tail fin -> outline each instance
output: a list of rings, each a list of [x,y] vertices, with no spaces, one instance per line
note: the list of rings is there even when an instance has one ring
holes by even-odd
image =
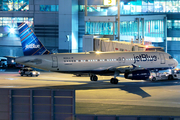
[[[32,29],[30,28],[29,27],[26,23],[17,23],[19,32],[19,35],[20,37],[23,50],[24,56],[37,55],[50,54],[50,51],[47,50],[41,42],[36,36]]]

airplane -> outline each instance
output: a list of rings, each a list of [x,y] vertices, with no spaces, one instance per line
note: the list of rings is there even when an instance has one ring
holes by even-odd
[[[124,77],[128,79],[141,80],[148,79],[150,75],[150,70],[159,71],[159,70],[172,69],[176,67],[178,63],[172,56],[167,53],[163,52],[134,52],[136,51],[128,52],[100,52],[96,51],[79,53],[58,53],[52,54],[40,43],[38,39],[32,31],[25,23],[20,23],[22,24],[18,24],[19,31],[23,49],[24,54],[25,53],[29,55],[16,58],[15,62],[28,66],[40,69],[53,71],[54,72],[77,74],[88,73],[91,81],[97,81],[98,79],[97,75],[103,75],[105,76],[114,75],[114,77],[110,79],[110,83],[115,84],[119,83],[117,77],[120,73],[124,73]],[[28,37],[32,35],[34,37]],[[25,40],[27,44],[26,46]]]

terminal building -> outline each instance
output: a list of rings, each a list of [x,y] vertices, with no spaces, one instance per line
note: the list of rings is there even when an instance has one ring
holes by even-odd
[[[120,20],[116,18],[118,18],[118,0],[111,0],[111,2],[108,0],[1,0],[0,5],[0,56],[23,56],[21,45],[17,29],[17,22],[26,22],[34,31],[37,36],[49,51],[54,52],[83,52],[83,35],[92,35],[97,37],[108,38],[115,41],[140,42],[144,40],[145,44],[151,44],[159,47],[163,47],[165,51],[169,53],[180,62],[180,46],[180,33],[179,35],[180,27],[180,1],[176,0],[164,0],[166,1],[158,0],[121,0],[119,4],[120,8]],[[117,29],[120,28],[120,31]]]

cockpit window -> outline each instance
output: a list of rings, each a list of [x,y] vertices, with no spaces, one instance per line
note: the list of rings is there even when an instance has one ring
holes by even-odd
[[[173,59],[173,57],[171,56],[169,56],[169,59]]]

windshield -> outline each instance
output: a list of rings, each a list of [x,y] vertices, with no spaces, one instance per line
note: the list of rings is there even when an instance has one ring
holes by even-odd
[[[171,56],[169,56],[169,59],[173,59],[173,57]]]

